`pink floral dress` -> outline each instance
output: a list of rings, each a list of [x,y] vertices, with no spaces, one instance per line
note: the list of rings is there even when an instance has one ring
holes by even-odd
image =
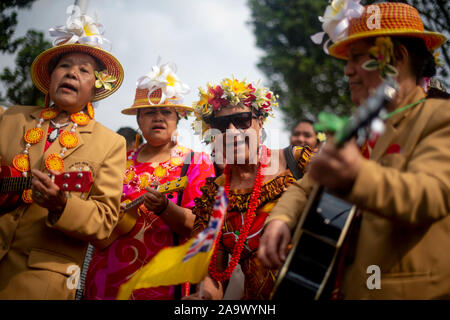
[[[160,218],[142,207],[141,214],[134,228],[127,234],[120,237],[104,250],[96,249],[90,264],[85,286],[85,299],[115,299],[117,295],[120,285],[130,279],[137,271],[151,260],[162,248],[174,245],[174,236],[168,225]],[[163,183],[180,177],[182,167],[184,159],[192,150],[181,146],[174,146],[169,160],[159,163],[140,163],[136,159],[142,147],[129,153],[126,174],[124,180],[122,202],[132,199],[154,180]],[[214,170],[213,165],[206,154],[196,152],[186,174],[190,182],[183,192],[181,206],[185,208],[193,208],[195,197],[200,197],[201,193],[200,188],[204,185],[206,178],[214,176]],[[140,300],[165,300],[174,299],[174,286],[163,286],[155,288],[138,289],[133,292],[131,299]],[[172,202],[177,203],[177,192],[167,196]]]

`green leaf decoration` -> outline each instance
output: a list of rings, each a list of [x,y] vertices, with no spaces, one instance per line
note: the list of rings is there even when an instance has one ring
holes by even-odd
[[[318,118],[318,123],[317,121],[314,125],[314,129],[317,131],[332,132],[336,132],[342,129],[346,124],[348,120],[348,117],[340,117],[332,113],[324,112],[320,112]]]
[[[362,68],[367,71],[373,71],[379,68],[379,64],[376,60],[372,59],[371,59],[367,61],[362,65]]]
[[[398,74],[398,72],[395,67],[389,64],[387,64],[385,68],[385,73],[390,77],[396,77]]]

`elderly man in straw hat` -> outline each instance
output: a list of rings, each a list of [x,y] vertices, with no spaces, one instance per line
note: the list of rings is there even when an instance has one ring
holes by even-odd
[[[351,142],[338,150],[330,143],[311,161],[309,174],[288,189],[269,217],[261,242],[259,257],[266,265],[279,267],[283,263],[290,234],[300,217],[314,180],[349,202],[356,205],[359,210],[339,257],[331,286],[333,290],[332,298],[359,299],[434,299],[450,298],[450,216],[450,108],[448,100],[428,95],[420,85],[437,71],[432,51],[447,41],[442,34],[425,31],[417,10],[409,5],[398,3],[381,3],[362,8],[357,1],[343,1],[339,7],[334,0],[324,19],[324,29],[335,43],[327,49],[331,56],[347,60],[345,74],[349,80],[352,99],[355,104],[361,105],[387,76],[398,82],[398,92],[387,108],[384,133],[370,141],[371,150],[369,159],[363,157],[355,143]],[[379,284],[368,279],[377,268],[380,272]],[[350,17],[348,30],[334,28],[341,22]]]
[[[57,37],[53,47],[40,54],[31,65],[31,76],[36,87],[46,94],[46,106],[12,106],[0,116],[0,155],[3,163],[9,166],[8,172],[24,178],[32,177],[31,186],[26,186],[14,207],[10,202],[2,202],[0,220],[0,299],[74,299],[80,268],[89,242],[108,237],[117,223],[122,185],[126,161],[124,138],[96,122],[91,102],[103,99],[115,92],[121,85],[123,78],[123,68],[116,58],[102,48],[107,41],[100,33],[97,25],[88,15],[70,17],[66,25],[50,29],[50,34]],[[47,175],[71,171],[90,171],[93,178],[92,186],[79,184],[75,190],[86,190],[83,192],[64,192],[65,184],[57,184]]]

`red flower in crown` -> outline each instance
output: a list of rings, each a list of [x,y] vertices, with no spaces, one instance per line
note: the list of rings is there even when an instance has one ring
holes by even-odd
[[[251,83],[249,84],[248,84],[247,88],[248,88],[250,93],[251,93],[255,92],[256,88],[253,87]]]
[[[224,91],[222,87],[218,85],[215,89],[211,87],[210,89],[209,87],[209,91],[214,97],[209,100],[208,103],[212,105],[213,109],[214,110],[218,110],[223,106],[229,105],[228,104],[228,100],[221,97],[224,95]]]
[[[265,111],[266,111],[270,110],[270,106],[271,104],[270,100],[272,96],[272,94],[270,92],[265,95],[265,96],[268,100],[262,104],[261,103],[261,108]]]
[[[245,106],[250,107],[251,107],[252,102],[255,100],[256,100],[256,96],[252,94],[251,93],[248,97],[248,98],[245,99],[244,104]]]
[[[251,93],[254,93],[256,89],[256,88],[253,87],[252,84],[248,84],[247,89],[248,87],[249,92],[248,96],[243,102],[245,106],[250,107],[251,107],[252,103],[252,102],[256,100],[256,96]]]

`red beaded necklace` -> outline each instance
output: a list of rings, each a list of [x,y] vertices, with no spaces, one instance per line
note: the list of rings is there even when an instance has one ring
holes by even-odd
[[[216,240],[214,250],[209,267],[209,274],[217,281],[223,281],[228,280],[238,263],[250,228],[254,220],[258,202],[260,196],[262,184],[264,176],[261,172],[261,168],[266,166],[266,161],[264,160],[258,163],[256,178],[255,179],[253,191],[249,202],[248,209],[243,225],[239,233],[238,239],[234,247],[230,261],[227,267],[223,272],[218,272],[217,266],[218,241],[220,241],[222,234],[221,230]],[[229,200],[229,195],[231,180],[230,166],[227,164],[224,169],[224,173],[226,180],[224,189]],[[267,149],[264,148],[263,155],[267,157]]]

